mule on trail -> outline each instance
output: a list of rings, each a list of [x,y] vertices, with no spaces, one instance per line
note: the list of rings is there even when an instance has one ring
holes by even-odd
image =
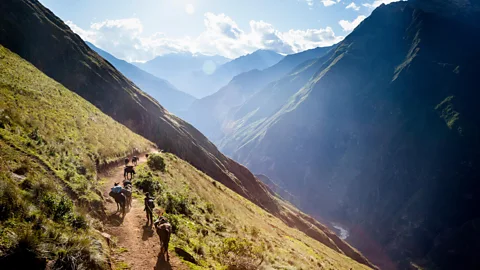
[[[132,179],[134,174],[135,174],[134,166],[130,165],[131,166],[126,166],[124,169],[124,178],[127,179]],[[130,174],[130,178],[128,178],[128,174]]]
[[[129,208],[131,208],[132,202],[132,184],[130,181],[126,180],[123,183],[124,187],[121,192],[125,197],[126,199],[126,206]]]
[[[136,166],[139,159],[137,156],[133,156],[132,158],[132,162],[134,165],[135,166]]]
[[[160,254],[164,259],[166,254],[167,261],[169,261],[169,256],[168,249],[170,238],[170,237],[172,230],[171,225],[165,217],[161,216],[161,217],[157,219],[154,223],[155,228],[160,240]]]
[[[125,161],[125,166],[127,166],[130,160],[128,159],[130,158],[125,158],[124,163]]]
[[[118,183],[115,183],[114,187],[112,189],[109,194],[115,201],[117,205],[117,211],[118,213],[121,209],[122,211],[123,216],[125,216],[126,198],[126,197],[121,191],[122,188],[118,186]],[[117,187],[121,188],[120,189],[120,192],[119,192]]]

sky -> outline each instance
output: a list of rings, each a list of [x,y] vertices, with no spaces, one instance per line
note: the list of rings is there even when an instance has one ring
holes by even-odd
[[[232,59],[259,49],[268,49],[284,54],[290,54],[321,46],[329,46],[339,42],[357,26],[377,7],[383,3],[387,4],[398,0],[81,0],[40,0],[41,3],[51,10],[70,26],[72,30],[86,40],[119,58],[131,62],[142,62],[150,60],[157,56],[170,53],[189,52],[195,54],[220,55]]]

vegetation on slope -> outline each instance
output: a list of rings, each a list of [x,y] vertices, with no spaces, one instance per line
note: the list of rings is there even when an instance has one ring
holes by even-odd
[[[95,215],[102,215],[103,203],[96,174],[96,168],[131,153],[134,148],[144,152],[155,145],[135,134],[103,113],[94,106],[42,73],[33,66],[5,48],[0,45],[0,226],[0,263],[2,267],[20,269],[45,267],[47,263],[55,269],[102,269],[108,266],[104,243],[92,226],[93,221],[84,214],[88,211],[95,210]]]
[[[105,113],[132,130],[156,143],[162,149],[177,155],[219,182],[278,217],[291,226],[297,227],[316,239],[338,251],[347,254],[362,263],[370,264],[365,258],[317,223],[313,223],[296,212],[286,209],[266,186],[256,179],[248,169],[225,156],[197,130],[189,124],[165,110],[159,103],[143,92],[110,64],[93,51],[58,18],[36,0],[6,0],[0,2],[0,43],[34,65],[46,74],[89,101]],[[43,48],[49,48],[50,53],[44,53]]]
[[[219,183],[172,154],[166,153],[150,155],[148,165],[139,165],[137,177],[133,181],[134,185],[142,191],[147,191],[154,194],[160,214],[163,211],[173,226],[174,235],[170,247],[173,253],[176,247],[182,248],[194,257],[196,264],[188,264],[194,269],[251,269],[255,269],[259,265],[266,269],[368,269],[368,268],[318,242],[299,231],[288,226],[282,221]]]

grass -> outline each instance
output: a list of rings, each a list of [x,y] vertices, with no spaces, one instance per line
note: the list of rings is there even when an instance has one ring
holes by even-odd
[[[102,214],[103,199],[98,189],[101,186],[96,174],[98,167],[123,157],[135,148],[139,151],[146,151],[155,145],[134,133],[104,114],[94,106],[42,73],[33,66],[5,48],[0,45],[0,259],[3,265],[16,265],[17,269],[42,268],[48,263],[53,264],[55,269],[108,269],[107,258],[108,248],[105,241],[92,226],[95,221],[84,213]]]
[[[349,258],[336,252],[301,232],[288,226],[283,222],[249,201],[235,193],[174,155],[167,153],[161,153],[166,167],[165,172],[153,170],[146,165],[140,165],[137,169],[137,177],[134,182],[146,179],[156,183],[155,194],[157,209],[157,215],[163,213],[169,220],[173,227],[174,233],[171,240],[171,248],[173,253],[174,247],[180,247],[195,257],[199,265],[187,264],[192,269],[256,269],[259,264],[264,269],[369,269]]]

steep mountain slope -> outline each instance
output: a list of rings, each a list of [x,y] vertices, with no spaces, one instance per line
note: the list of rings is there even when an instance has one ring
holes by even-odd
[[[309,212],[349,225],[351,231],[349,241],[386,269],[394,268],[407,269],[411,262],[436,269],[478,268],[478,230],[474,228],[480,216],[479,201],[480,187],[477,180],[479,176],[479,126],[477,78],[480,55],[480,32],[478,26],[450,16],[418,9],[404,2],[381,6],[338,46],[335,52],[320,61],[314,72],[307,68],[260,91],[245,104],[244,117],[237,121],[236,132],[225,141],[223,149],[256,173],[262,173],[279,183],[295,196],[302,198],[301,207]],[[258,106],[276,109],[255,110]],[[284,96],[279,103],[277,96]]]
[[[254,269],[261,263],[261,269],[322,269],[370,269],[337,252],[325,245],[288,226],[277,218],[196,169],[188,163],[169,153],[156,153],[149,156],[150,160],[154,156],[163,160],[166,166],[166,171],[153,170],[146,164],[138,166],[134,186],[149,192],[155,196],[157,205],[166,211],[165,215],[173,225],[173,234],[170,243],[172,250],[181,248],[192,255],[198,265],[190,269],[235,269],[235,265],[241,265],[245,268]],[[136,269],[153,269],[153,264],[157,262],[157,269],[168,269],[168,265],[160,268],[157,260],[158,238],[154,235],[147,235],[141,230],[131,229],[136,237],[143,239],[137,243],[141,250],[133,250],[131,246],[118,243],[119,247],[129,249],[122,253],[125,263]],[[131,215],[136,210],[134,205],[134,210],[127,215],[126,219],[140,219],[137,227],[143,226],[144,222],[143,214]],[[138,267],[138,256],[147,262]],[[114,225],[112,234],[118,229]]]
[[[221,139],[228,130],[229,125],[231,121],[232,109],[241,105],[252,95],[257,91],[265,86],[269,83],[280,78],[292,70],[298,65],[308,60],[320,57],[329,51],[332,47],[321,47],[294,54],[288,55],[276,64],[264,70],[255,69],[236,76],[225,86],[221,88],[218,92],[194,102],[188,111],[180,115],[192,124],[197,128],[211,140],[215,142]]]
[[[299,229],[309,236],[363,264],[371,265],[363,256],[318,222],[294,208],[278,200],[268,188],[255,178],[250,171],[222,154],[199,132],[190,125],[167,111],[149,96],[142,92],[111,65],[93,51],[57,17],[37,1],[31,0],[9,0],[0,2],[0,43],[19,54],[42,71],[92,103],[105,113],[134,131],[152,140],[162,149],[175,154],[216,180],[279,218],[288,225]],[[49,53],[44,53],[43,48],[49,48]]]
[[[103,238],[94,228],[85,213],[100,218],[104,217],[103,202],[97,177],[97,168],[130,154],[135,149],[144,152],[155,146],[104,114],[94,106],[45,75],[29,63],[0,45],[0,264],[2,269],[44,269],[47,262],[53,269],[71,269],[75,267],[86,269],[108,269],[108,249]]]
[[[176,114],[187,109],[196,98],[177,89],[167,81],[154,76],[127,62],[116,58],[112,55],[94,46],[93,44],[86,42],[88,46],[96,52],[111,64],[124,75],[134,83],[142,90],[151,96],[159,102],[172,113]]]

